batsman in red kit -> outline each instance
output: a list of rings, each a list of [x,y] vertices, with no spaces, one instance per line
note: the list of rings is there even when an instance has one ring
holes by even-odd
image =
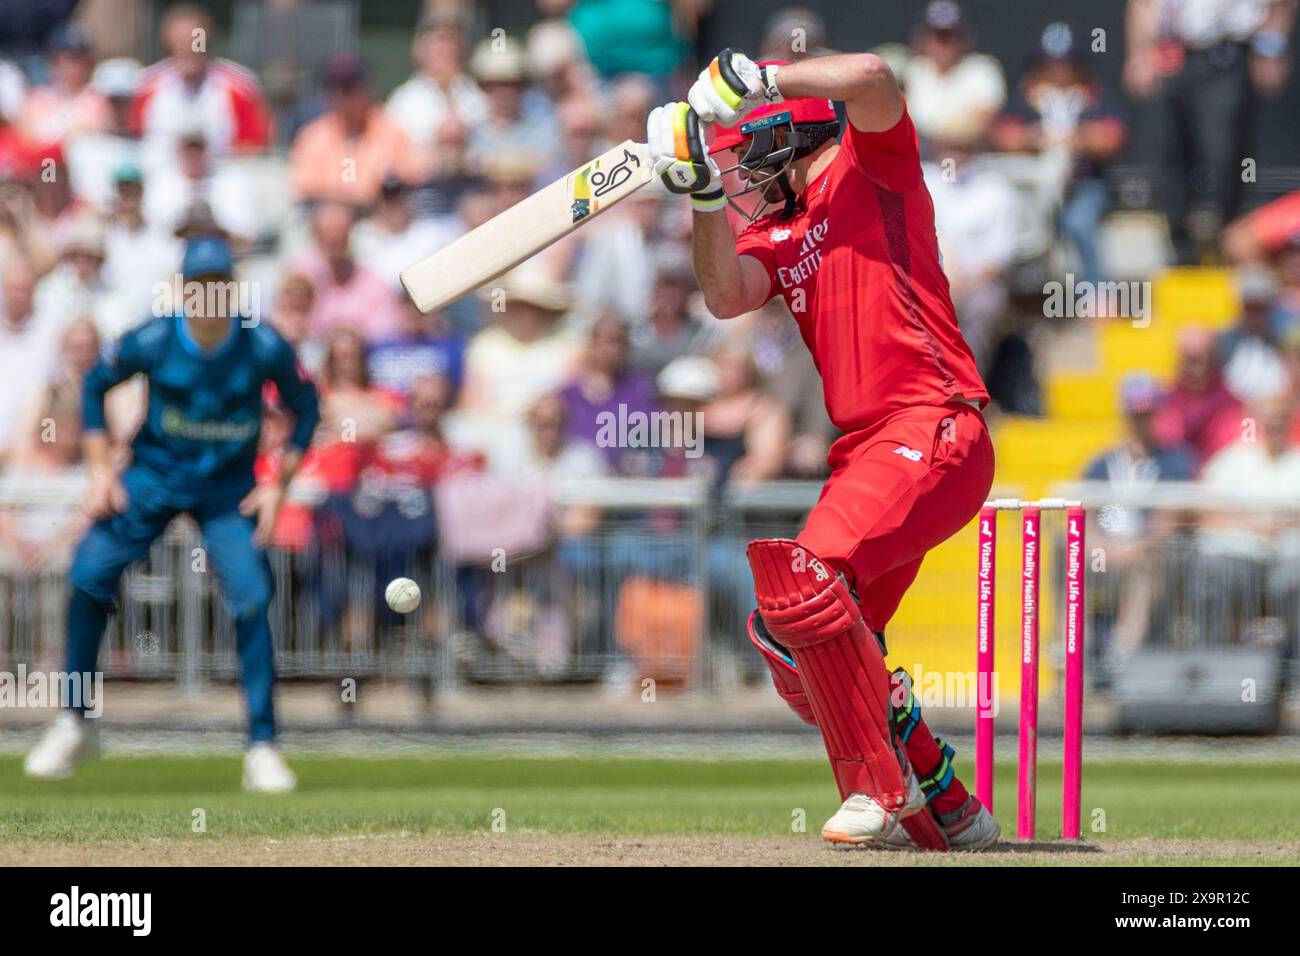
[[[694,209],[694,266],[708,309],[721,319],[748,313],[779,294],[789,306],[823,379],[826,408],[842,435],[828,454],[832,474],[797,540],[754,540],[747,546],[758,608],[749,620],[750,637],[771,670],[778,692],[798,715],[820,728],[843,803],[821,832],[829,842],[891,848],[978,850],[997,843],[999,825],[952,774],[952,750],[930,734],[901,669],[891,674],[885,662],[884,630],[928,552],[976,516],[991,487],[995,457],[982,413],[989,398],[958,324],[939,256],[932,200],[923,182],[916,133],[895,78],[883,61],[871,54],[825,56],[788,64],[754,62],[740,52],[726,49],[699,76],[685,102],[659,107],[648,118],[648,140],[656,171],[674,192],[690,192]],[[724,210],[744,193],[758,201],[747,228],[735,237]],[[722,176],[735,172],[743,187],[728,197]],[[833,102],[842,102],[847,123],[841,128]]]

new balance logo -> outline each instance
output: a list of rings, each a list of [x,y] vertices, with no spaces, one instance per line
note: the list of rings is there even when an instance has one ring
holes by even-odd
[[[924,457],[923,452],[904,446],[900,446],[894,450],[894,453],[902,456],[913,462],[920,462]]]

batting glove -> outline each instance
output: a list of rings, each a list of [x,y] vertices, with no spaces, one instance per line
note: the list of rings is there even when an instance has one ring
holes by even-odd
[[[773,64],[760,67],[742,52],[727,48],[714,58],[691,87],[688,94],[688,102],[704,122],[733,126],[760,105],[781,103],[783,99],[776,85],[778,66]]]
[[[694,209],[712,212],[724,208],[726,199],[718,166],[707,152],[702,125],[694,111],[684,102],[676,102],[654,109],[647,120],[647,141],[654,170],[671,192],[691,195]]]

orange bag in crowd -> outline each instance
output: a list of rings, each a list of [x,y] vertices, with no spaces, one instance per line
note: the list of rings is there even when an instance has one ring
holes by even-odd
[[[690,586],[634,576],[626,579],[620,587],[615,618],[615,638],[619,648],[633,660],[637,668],[637,682],[648,677],[660,684],[684,684],[689,680],[700,646],[700,632],[703,610],[700,593]]]

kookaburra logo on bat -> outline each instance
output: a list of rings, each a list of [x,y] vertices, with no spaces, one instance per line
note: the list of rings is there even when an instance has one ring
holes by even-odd
[[[633,174],[633,170],[641,165],[638,155],[624,148],[623,157],[620,162],[607,172],[593,171],[591,178],[591,182],[594,188],[594,196],[599,197],[607,192],[624,184]]]

